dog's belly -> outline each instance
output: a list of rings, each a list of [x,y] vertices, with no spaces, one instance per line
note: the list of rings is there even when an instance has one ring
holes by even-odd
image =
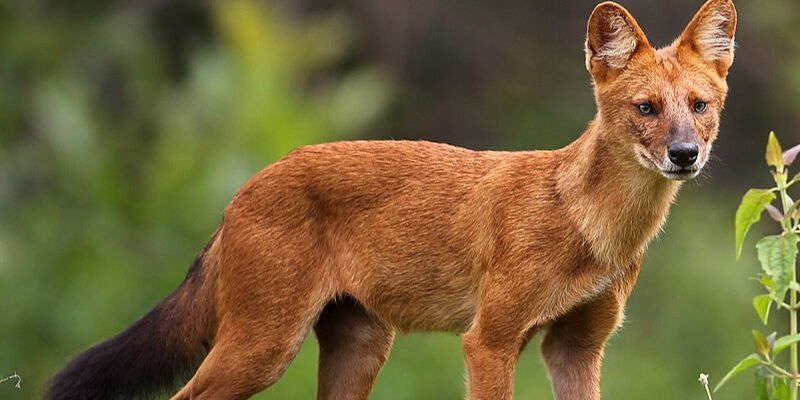
[[[465,332],[473,322],[477,301],[477,282],[471,278],[469,273],[456,267],[435,268],[405,265],[401,267],[370,268],[355,285],[350,286],[348,292],[362,302],[365,306],[402,332],[421,331],[443,331],[457,333]]]
[[[442,331],[456,333],[463,333],[468,329],[474,319],[476,303],[476,297],[474,293],[439,293],[402,299],[393,299],[385,297],[373,298],[368,307],[372,309],[393,326],[402,332],[423,331]]]

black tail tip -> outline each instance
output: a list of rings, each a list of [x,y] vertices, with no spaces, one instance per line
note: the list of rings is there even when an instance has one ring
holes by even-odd
[[[46,388],[45,400],[77,400],[152,399],[176,385],[175,371],[167,366],[156,363],[146,363],[146,355],[141,357],[120,348],[113,340],[96,346],[79,355],[51,379]]]
[[[199,342],[191,346],[163,329],[168,315],[162,303],[129,328],[112,339],[90,348],[77,356],[63,369],[52,378],[46,389],[45,400],[102,400],[125,399],[146,399],[159,398],[167,394],[189,378],[192,372],[205,355],[205,350]]]

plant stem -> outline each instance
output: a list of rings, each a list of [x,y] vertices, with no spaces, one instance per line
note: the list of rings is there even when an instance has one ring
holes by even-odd
[[[798,381],[797,377],[798,373],[798,363],[797,344],[793,343],[790,347],[791,367],[791,372],[794,377],[791,383],[791,400],[798,400]],[[791,291],[790,296],[792,308],[790,312],[790,333],[793,335],[797,334],[797,294],[795,291]],[[796,271],[795,267],[793,274],[793,280],[797,281]]]
[[[770,369],[778,375],[778,376],[786,378],[792,380],[790,379],[795,379],[796,377],[773,362],[769,363],[765,363],[761,365],[763,365]]]
[[[713,400],[709,387],[706,384],[705,388],[707,395],[707,396],[709,400]]]
[[[797,343],[793,343],[790,347],[790,364],[792,377],[790,386],[791,392],[791,400],[798,400],[798,362]],[[790,203],[787,192],[787,174],[782,167],[778,167],[778,185],[780,192],[783,209],[785,213],[791,212],[792,204]],[[798,334],[797,317],[798,298],[796,290],[790,290],[790,335]],[[788,220],[781,221],[784,232],[790,232],[794,230]],[[797,282],[796,267],[792,269],[792,281]]]

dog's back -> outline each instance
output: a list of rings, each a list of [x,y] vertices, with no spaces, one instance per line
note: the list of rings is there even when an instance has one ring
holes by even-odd
[[[546,199],[553,199],[553,186],[542,182],[551,178],[555,166],[547,163],[555,158],[547,152],[479,152],[441,144],[405,141],[359,141],[310,146],[299,149],[262,171],[242,188],[226,211],[226,227],[259,219],[264,243],[287,241],[304,248],[292,268],[311,269],[321,284],[326,298],[344,295],[352,296],[401,330],[442,330],[463,332],[473,320],[480,275],[509,217],[509,208],[524,208],[527,213],[535,215],[555,209]],[[270,273],[269,268],[263,271],[255,269],[242,274],[253,276]],[[532,189],[543,193],[533,197],[534,204],[528,204]],[[523,162],[535,165],[529,170],[520,167]]]

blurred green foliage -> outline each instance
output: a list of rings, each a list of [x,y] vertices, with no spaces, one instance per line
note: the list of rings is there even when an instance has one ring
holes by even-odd
[[[417,114],[416,106],[447,116],[435,103],[471,104],[460,92],[442,99],[406,83],[409,78],[387,62],[367,59],[354,15],[336,10],[293,19],[274,3],[233,0],[203,5],[209,17],[192,45],[180,51],[166,46],[171,32],[158,34],[147,7],[138,3],[69,5],[44,2],[0,2],[0,362],[0,376],[17,370],[24,380],[21,391],[8,384],[0,385],[0,399],[38,399],[44,382],[74,353],[125,328],[179,284],[192,258],[216,227],[225,204],[249,176],[298,145],[367,136],[368,130],[379,128],[440,126],[431,114]],[[704,395],[696,380],[700,371],[712,373],[712,381],[751,346],[748,327],[757,325],[748,300],[758,287],[744,279],[756,273],[754,256],[734,264],[730,242],[739,187],[718,188],[706,179],[686,186],[660,239],[651,245],[640,280],[629,304],[628,323],[607,349],[603,385],[606,399],[702,399]],[[475,113],[451,112],[459,120],[488,115],[508,134],[479,142],[509,147],[553,147],[569,142],[591,116],[588,78],[583,74],[571,84],[585,88],[576,111],[518,83],[511,75],[479,81],[494,87]],[[458,336],[443,334],[414,334],[399,338],[373,392],[376,399],[462,399],[464,374]],[[311,336],[284,378],[259,398],[314,398],[317,349]],[[533,343],[521,358],[517,376],[517,398],[550,398],[549,384]],[[744,379],[727,386],[720,399],[750,399],[751,387]],[[785,82],[795,82],[795,99],[800,97],[800,58],[787,57]],[[581,57],[551,60],[553,71],[566,65],[582,70]],[[768,19],[796,8],[782,1],[772,12],[755,13]],[[775,27],[775,35],[787,37],[787,46],[796,46],[796,37]],[[475,143],[467,135],[445,138],[456,144]],[[164,59],[185,57],[178,69]],[[730,161],[719,170],[736,170],[737,164]],[[549,79],[532,73],[530,81],[544,82]],[[555,96],[570,97],[574,91],[567,88]],[[404,59],[413,60],[421,53],[409,52]],[[535,126],[546,130],[526,135]]]

